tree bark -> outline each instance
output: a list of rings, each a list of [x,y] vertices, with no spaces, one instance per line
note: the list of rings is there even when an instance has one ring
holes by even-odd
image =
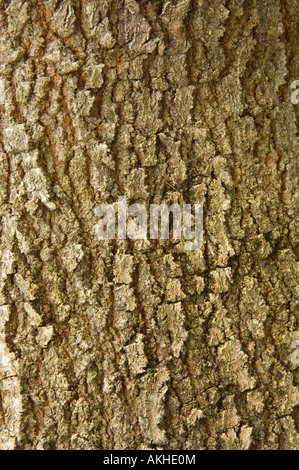
[[[0,304],[0,448],[11,449],[298,449],[299,410],[298,399],[299,370],[291,360],[291,342],[298,338],[298,253],[296,221],[298,216],[298,105],[291,104],[291,82],[299,77],[299,8],[297,0],[100,0],[0,0],[1,43],[0,88],[1,135],[0,166],[1,227]],[[100,240],[95,236],[96,208],[103,203],[116,204],[118,196],[126,196],[128,203],[157,204],[204,204],[204,241],[200,250],[186,251],[183,244],[169,240]]]

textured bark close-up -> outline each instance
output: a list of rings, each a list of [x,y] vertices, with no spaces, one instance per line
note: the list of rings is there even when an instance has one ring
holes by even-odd
[[[29,450],[158,450],[286,450],[299,448],[299,361],[292,347],[299,338],[298,313],[298,99],[292,99],[294,81],[299,80],[299,0],[0,0],[0,421],[0,449]],[[149,210],[151,204],[203,204],[203,242],[201,248],[187,251],[184,240],[116,238],[102,241],[96,234],[100,204],[116,205],[120,195],[130,204],[142,204]]]

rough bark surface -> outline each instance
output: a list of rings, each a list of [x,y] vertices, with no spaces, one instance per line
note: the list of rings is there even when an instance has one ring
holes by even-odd
[[[299,369],[291,362],[291,342],[298,337],[298,263],[296,259],[296,212],[298,205],[298,105],[291,104],[290,83],[299,77],[299,6],[297,0],[112,0],[0,0],[0,185],[1,215],[0,313],[0,448],[7,449],[293,449],[298,448],[299,411],[298,400]],[[185,251],[184,244],[167,241],[98,240],[95,234],[97,205],[116,202],[119,196],[126,196],[129,203],[204,203],[204,242],[201,250]]]

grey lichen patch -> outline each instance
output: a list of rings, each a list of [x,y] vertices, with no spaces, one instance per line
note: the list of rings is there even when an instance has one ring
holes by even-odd
[[[11,37],[16,37],[20,36],[24,27],[28,21],[30,17],[30,6],[28,2],[24,2],[17,0],[12,0],[9,4],[5,11],[7,16],[8,26],[8,32]]]
[[[77,60],[71,49],[64,46],[59,42],[52,41],[46,53],[43,57],[43,60],[47,63],[51,65],[56,69],[58,73],[67,74],[77,71],[82,64],[81,60]]]
[[[4,129],[4,144],[6,152],[18,153],[23,152],[29,149],[29,138],[25,128],[24,124],[12,124],[11,126]]]
[[[116,287],[115,293],[116,307],[117,310],[121,311],[123,310],[132,311],[135,309],[136,305],[136,301],[134,293],[134,289],[129,287],[125,285],[121,286]]]
[[[264,324],[270,312],[269,306],[266,303],[259,290],[257,280],[248,276],[245,276],[243,282],[244,287],[243,287],[241,300],[240,305],[240,312],[241,312],[249,330],[254,338],[261,338],[265,336],[265,328]]]
[[[148,53],[152,52],[156,45],[158,39],[149,40],[151,28],[147,21],[140,13],[140,8],[138,3],[133,0],[125,0],[124,8],[121,12],[119,20],[118,39],[131,50],[131,54],[138,53]]]
[[[85,69],[82,75],[84,79],[86,84],[86,88],[95,88],[97,89],[101,87],[104,81],[103,76],[103,68],[106,66],[103,64],[94,64],[85,68]]]
[[[250,376],[248,368],[248,357],[242,350],[240,341],[234,338],[226,342],[218,348],[218,359],[220,366],[221,370],[225,372],[228,380],[238,385],[241,391],[253,389],[256,384],[256,379]]]
[[[132,255],[120,255],[116,258],[115,262],[114,273],[114,280],[116,283],[125,284],[129,284],[133,281],[132,276],[134,268],[134,260]]]
[[[6,450],[10,450],[14,449],[20,436],[21,413],[23,412],[23,404],[21,394],[21,387],[18,375],[19,373],[19,362],[14,353],[10,351],[9,347],[6,341],[6,329],[9,325],[9,320],[11,313],[11,309],[10,305],[0,305],[0,371],[1,393],[1,409],[6,410],[1,429],[0,442],[1,449]]]
[[[24,308],[26,312],[28,315],[29,323],[34,327],[40,326],[41,322],[42,324],[42,319],[38,312],[34,309],[30,302],[24,302]]]
[[[139,421],[146,444],[151,444],[162,445],[166,443],[166,434],[165,430],[161,429],[160,424],[163,419],[164,409],[163,404],[168,388],[169,373],[166,368],[159,369],[159,371],[147,374],[141,379],[141,394],[139,408]]]
[[[233,396],[230,395],[225,398],[223,405],[224,410],[221,414],[221,423],[220,428],[221,430],[225,429],[225,431],[220,434],[220,439],[223,441],[225,449],[243,450],[247,450],[250,446],[252,441],[252,435],[253,427],[244,425],[240,425],[240,420]],[[228,412],[225,410],[229,410]]]
[[[68,271],[72,272],[77,267],[79,262],[83,259],[84,253],[84,252],[83,248],[81,244],[77,244],[75,245],[68,245],[64,248],[62,252],[63,260],[65,266]]]
[[[144,335],[138,334],[135,339],[134,342],[125,347],[126,352],[130,369],[133,375],[137,375],[143,373],[147,367],[148,361],[144,351],[144,345],[143,341],[144,339]]]
[[[155,134],[147,138],[143,136],[138,134],[135,138],[135,146],[137,154],[142,163],[143,166],[146,167],[155,165],[157,162],[156,148],[156,144],[157,138]]]
[[[29,101],[29,97],[31,93],[32,89],[32,83],[28,81],[23,81],[19,83],[18,83],[16,91],[16,99],[21,103],[26,103]]]
[[[185,314],[181,302],[177,302],[177,303],[160,306],[158,309],[158,315],[157,320],[161,330],[161,338],[159,346],[161,349],[161,358],[169,357],[169,346],[174,357],[179,357],[185,342],[188,336],[185,326]]]
[[[24,49],[19,45],[15,39],[7,37],[8,38],[0,38],[0,47],[1,55],[5,56],[5,61],[1,62],[0,71],[3,75],[8,75],[10,74],[15,63],[16,63],[22,59],[24,55]]]
[[[222,269],[220,268],[218,269],[210,272],[211,284],[211,288],[213,292],[218,293],[227,292],[229,289],[232,275],[231,270],[230,268],[224,268]]]
[[[146,181],[146,175],[144,170],[143,168],[141,169],[133,169],[130,173],[129,180],[127,185],[128,191],[128,195],[133,199],[131,200],[139,201],[146,200],[148,196],[147,186]]]
[[[200,294],[201,294],[201,293],[204,289],[204,278],[199,276],[195,276],[196,288],[197,293]]]
[[[185,298],[186,296],[182,290],[182,288],[181,283],[179,279],[170,279],[166,287],[165,300],[171,302],[176,302]]]
[[[38,286],[31,282],[27,279],[21,274],[17,272],[14,276],[15,281],[17,286],[24,296],[25,299],[30,301],[35,299],[37,290],[38,290]]]
[[[257,413],[261,413],[263,410],[265,406],[264,402],[264,398],[262,394],[257,389],[255,390],[249,391],[246,396],[246,399],[252,409]]]
[[[54,332],[53,326],[43,326],[45,327],[41,327],[38,329],[38,333],[36,337],[36,340],[39,346],[43,348],[46,348],[51,340],[53,336]]]
[[[179,302],[172,306],[172,308],[167,308],[167,313],[168,327],[172,337],[172,343],[171,345],[174,357],[179,357],[182,350],[184,344],[188,336],[188,333],[185,328],[185,317],[184,312],[182,308],[182,304]]]
[[[64,322],[68,320],[71,314],[71,306],[69,305],[60,304],[57,308],[57,313],[58,319],[60,322]]]
[[[32,213],[36,211],[37,207],[37,201],[41,201],[46,207],[52,211],[56,209],[55,203],[49,200],[51,196],[51,192],[50,185],[49,181],[46,175],[41,168],[33,168],[27,172],[24,178],[24,183],[27,193],[29,197],[29,201],[25,205],[28,211]]]
[[[95,98],[89,90],[85,91],[86,90],[82,91],[79,91],[76,95],[76,99],[74,105],[74,113],[80,116],[87,116],[89,115],[94,102]]]
[[[76,17],[74,7],[73,9],[73,4],[72,0],[66,0],[60,4],[60,6],[55,12],[52,18],[52,22],[58,34],[63,37],[67,37],[73,34],[75,26]]]

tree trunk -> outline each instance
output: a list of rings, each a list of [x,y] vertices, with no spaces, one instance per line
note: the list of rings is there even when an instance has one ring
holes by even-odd
[[[0,0],[1,41],[0,92],[1,127],[0,170],[1,225],[0,328],[0,448],[6,449],[295,449],[298,444],[299,413],[298,398],[299,370],[291,360],[291,342],[299,338],[296,268],[296,225],[298,198],[296,160],[299,150],[297,134],[298,105],[291,103],[291,83],[299,77],[299,8],[297,0],[63,0]],[[99,240],[94,231],[99,219],[95,209],[102,203],[116,204],[119,196],[125,196],[130,204],[203,204],[204,220],[203,246],[198,250],[186,251],[184,243],[171,240]]]

